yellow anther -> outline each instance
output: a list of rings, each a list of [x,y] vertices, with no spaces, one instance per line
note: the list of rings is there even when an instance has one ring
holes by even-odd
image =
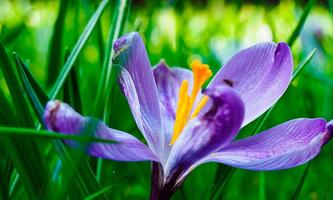
[[[177,107],[176,115],[176,119],[174,125],[173,133],[172,138],[170,142],[170,144],[173,144],[176,140],[180,134],[182,130],[186,124],[187,120],[191,110],[190,111],[190,107],[188,106],[190,103],[190,98],[186,90],[186,94],[180,95],[182,98],[179,99]],[[182,86],[183,86],[185,81],[183,81]],[[181,88],[182,90],[182,87]]]
[[[187,95],[188,97],[188,90],[189,84],[187,80],[183,80],[181,86],[179,90],[179,97],[178,101],[177,106],[176,116],[178,116],[181,109],[184,104],[184,102],[186,98]]]
[[[195,100],[202,86],[208,79],[212,74],[211,70],[210,70],[208,65],[204,64],[197,60],[192,62],[191,66],[193,74],[193,86],[191,96],[189,96],[188,91],[188,81],[183,79],[179,92],[179,97],[177,106],[176,115],[173,132],[172,138],[169,145],[171,145],[176,141],[189,119]],[[197,116],[202,108],[204,107],[208,100],[208,96],[204,96],[198,105],[196,109],[192,112],[191,119]]]
[[[193,87],[191,97],[191,102],[194,102],[197,95],[199,91],[203,85],[209,78],[212,74],[211,70],[210,70],[208,65],[204,64],[203,64],[198,60],[194,60],[191,65],[192,70],[193,74]]]

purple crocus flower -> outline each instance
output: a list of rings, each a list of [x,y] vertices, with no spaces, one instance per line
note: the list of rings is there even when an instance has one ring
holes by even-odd
[[[152,69],[143,41],[138,33],[128,33],[114,43],[115,60],[123,67],[119,75],[119,81],[123,92],[126,97],[136,123],[147,142],[147,146],[130,134],[107,127],[107,125],[100,121],[94,135],[98,137],[119,142],[114,144],[94,143],[88,146],[87,150],[89,154],[98,157],[122,161],[153,161],[152,192],[151,199],[167,199],[182,182],[188,173],[198,165],[209,162],[218,162],[235,167],[252,170],[275,170],[291,168],[303,164],[316,156],[320,151],[323,145],[329,141],[333,132],[333,121],[328,123],[323,119],[319,118],[311,119],[302,118],[289,121],[258,134],[244,139],[233,141],[240,129],[248,124],[265,112],[283,95],[291,81],[293,61],[290,49],[286,43],[262,43],[243,50],[238,53],[217,73],[202,94],[201,88],[204,83],[212,74],[208,66],[197,61],[192,62],[192,70],[176,67],[169,68],[163,61]],[[81,116],[68,105],[59,101],[51,101],[46,105],[45,120],[48,129],[66,134],[79,134],[89,118]]]

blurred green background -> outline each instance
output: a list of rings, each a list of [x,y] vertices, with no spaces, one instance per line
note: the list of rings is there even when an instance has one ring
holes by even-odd
[[[144,40],[152,65],[157,64],[162,58],[171,66],[187,67],[193,59],[198,58],[210,65],[214,73],[234,54],[239,50],[263,41],[288,41],[308,4],[308,1],[220,1],[214,0],[156,1],[132,0],[125,9],[126,19],[123,23],[122,33],[139,31]],[[66,50],[71,51],[101,1],[77,0],[41,1],[29,0],[0,0],[0,40],[6,49],[14,67],[14,60],[11,53],[15,51],[31,71],[45,92],[49,92],[53,85],[65,61]],[[149,199],[150,183],[150,162],[134,163],[117,162],[86,157],[78,151],[69,149],[69,159],[75,160],[73,170],[60,163],[56,145],[50,140],[34,138],[46,164],[38,165],[39,157],[24,164],[12,157],[9,147],[0,148],[0,166],[3,177],[0,181],[2,198],[21,199],[33,198],[28,189],[24,177],[44,169],[35,168],[28,163],[35,162],[35,166],[46,167],[50,177],[47,179],[53,187],[48,197],[52,198],[66,197],[67,199],[82,198],[95,194],[92,198],[125,199]],[[307,66],[290,86],[288,90],[278,103],[264,124],[265,129],[293,118],[306,117],[323,117],[330,121],[333,117],[333,1],[316,1],[292,47],[295,68],[316,48],[316,53]],[[79,93],[72,92],[72,101],[61,92],[57,98],[70,102],[79,102],[76,108],[86,115],[102,118],[101,114],[94,111],[97,90],[102,74],[103,64],[108,56],[109,33],[120,14],[118,9],[122,1],[110,0],[97,24],[75,63],[75,69]],[[307,166],[303,165],[289,170],[269,172],[254,172],[237,169],[215,197],[219,199],[291,199]],[[333,175],[332,144],[328,144],[312,163],[298,199],[333,199],[332,185]],[[211,199],[218,164],[213,163],[201,166],[192,172],[179,191],[175,194],[174,199]],[[116,86],[116,82],[112,82],[110,114],[104,120],[112,127],[131,132],[142,140],[143,138],[137,130],[123,96],[119,92]],[[10,94],[3,74],[1,74],[0,85],[2,91],[11,103]],[[255,126],[255,122],[244,129],[239,137],[249,135]],[[8,142],[4,137],[0,137],[0,144]],[[28,111],[37,120],[31,106]],[[33,156],[28,148],[23,154]],[[97,188],[88,188],[96,181]],[[19,108],[13,106],[13,113]],[[97,182],[95,177],[87,171],[97,175]]]

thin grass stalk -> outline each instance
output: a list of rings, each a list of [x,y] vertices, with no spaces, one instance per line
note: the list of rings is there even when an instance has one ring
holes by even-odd
[[[91,35],[91,34],[94,29],[108,2],[108,0],[103,0],[100,4],[98,8],[93,15],[85,28],[78,41],[71,52],[68,58],[56,80],[54,85],[49,95],[51,99],[55,98],[59,92],[76,61],[82,49]]]

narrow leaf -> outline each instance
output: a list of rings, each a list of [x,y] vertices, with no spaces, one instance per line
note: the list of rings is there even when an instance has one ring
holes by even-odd
[[[302,61],[294,71],[293,73],[291,82],[292,82],[297,78],[301,71],[303,71],[304,68],[305,70],[305,66],[307,66],[312,59],[315,54],[317,50],[318,49],[313,49],[303,61],[302,59]]]
[[[103,194],[114,187],[114,185],[109,185],[111,186],[106,187],[99,191],[85,198],[85,200],[91,200],[95,199]]]
[[[14,115],[12,106],[6,97],[2,90],[0,90],[0,123],[6,125],[10,125],[11,123],[15,123],[17,121],[17,117]]]
[[[101,188],[96,179],[87,161],[87,157],[85,153],[89,143],[84,143],[80,142],[75,145],[80,147],[79,151],[71,151],[62,153],[62,160],[65,160],[62,170],[63,179],[62,181],[63,193],[59,195],[58,199],[64,199],[70,195],[70,190],[66,189],[69,187],[75,185],[78,189],[80,193],[82,198],[95,192],[101,190]],[[81,132],[79,136],[91,136],[95,131],[98,125],[98,120],[90,119]]]
[[[108,122],[109,120],[111,109],[110,107],[111,89],[113,85],[112,78],[112,73],[113,63],[112,59],[114,54],[113,44],[119,37],[122,34],[127,16],[129,7],[129,0],[118,0],[118,3],[116,7],[116,10],[113,17],[114,21],[112,26],[110,27],[106,52],[104,56],[105,59],[103,63],[102,73],[97,92],[96,102],[94,106],[94,116],[99,117],[103,117],[104,122]],[[98,159],[97,166],[97,180],[100,181],[101,177],[102,165],[103,161],[100,159]]]
[[[29,80],[28,81],[27,75],[26,75],[24,70],[23,69],[23,63],[16,54],[14,54],[16,65],[22,82],[26,93],[27,93],[31,104],[33,105],[33,109],[34,109],[36,113],[40,123],[43,124],[43,121],[44,107],[42,103],[43,102],[40,102],[39,98],[32,87]],[[44,96],[45,94],[41,91],[43,97],[45,98]]]
[[[64,101],[73,106],[74,109],[80,113],[82,110],[82,106],[80,94],[79,84],[77,76],[77,67],[75,66],[73,66],[73,68],[70,73],[68,79],[65,81],[64,86]],[[70,53],[68,49],[67,48],[65,55],[65,56],[66,61]]]
[[[314,5],[316,1],[317,0],[309,0],[307,4],[297,24],[297,25],[293,31],[290,37],[289,38],[287,44],[288,42],[289,46],[292,46],[295,41],[298,37],[308,16]]]
[[[311,161],[307,164],[306,168],[303,173],[299,182],[298,183],[297,187],[291,198],[292,200],[296,200],[298,199],[304,185],[304,183],[306,179],[307,175],[311,165]]]
[[[259,198],[260,200],[264,200],[266,199],[265,184],[265,173],[263,172],[259,172],[259,181],[260,179],[259,184]]]
[[[222,177],[218,179],[217,184],[216,188],[215,186],[211,194],[210,199],[213,200],[218,199],[222,199],[223,192],[225,187],[233,175],[236,171],[236,168],[234,168],[224,165],[219,165],[219,167],[221,166],[219,175],[223,176]]]
[[[54,132],[43,130],[39,130],[26,128],[10,127],[6,127],[0,126],[0,136],[20,136],[39,137],[49,139],[56,139],[73,140],[81,142],[86,142],[84,143],[91,142],[112,143],[118,143],[116,142],[111,140],[93,137],[93,136],[74,135],[66,134],[62,134]]]
[[[24,73],[28,80],[32,88],[35,92],[38,97],[38,98],[42,104],[43,105],[45,105],[50,99],[41,87],[37,81],[37,79],[36,79],[28,68],[19,57],[15,52],[14,55],[15,60],[20,63],[20,66],[24,72]]]
[[[60,90],[64,83],[81,51],[83,47],[86,43],[94,28],[99,18],[103,12],[108,2],[108,0],[103,0],[100,4],[98,8],[95,12],[93,16],[92,16],[80,37],[69,56],[58,77],[55,82],[54,86],[51,91],[49,95],[51,99],[54,99]]]
[[[105,111],[107,110],[108,104],[110,96],[110,91],[112,86],[112,82],[111,78],[113,62],[112,60],[114,53],[113,47],[113,43],[118,39],[123,30],[127,16],[129,5],[129,0],[118,0],[117,10],[114,14],[114,20],[113,24],[110,28],[106,53],[102,71],[101,79],[99,83],[96,100],[96,104],[94,106],[95,114],[94,116],[100,117],[102,113],[103,117],[107,115]],[[103,112],[104,109],[104,114]]]
[[[26,126],[32,126],[34,125],[32,117],[29,114],[28,104],[24,95],[23,91],[21,89],[21,83],[18,78],[17,73],[12,66],[7,53],[3,45],[0,42],[0,67],[2,71],[10,93],[15,107],[17,112],[17,116],[21,123],[25,125]]]
[[[38,144],[33,138],[28,138],[22,139],[15,136],[11,138],[3,138],[3,143],[6,150],[9,154],[19,174],[21,175],[25,190],[26,190],[31,198],[37,198],[37,196],[42,196],[45,188],[49,187],[50,173],[44,156],[41,151],[42,144]],[[14,105],[14,109],[17,120],[9,121],[7,125],[17,126],[34,127],[34,121],[29,108],[29,104],[25,96],[25,93],[21,86],[22,86],[17,70],[11,64],[8,56],[2,44],[0,42],[0,67],[2,71]],[[29,151],[29,154],[25,153]]]
[[[59,7],[58,16],[54,25],[52,38],[51,39],[51,43],[49,47],[49,59],[48,66],[47,71],[48,69],[47,76],[47,85],[51,86],[54,82],[56,77],[53,75],[58,74],[60,67],[61,63],[62,43],[63,32],[65,24],[65,18],[67,11],[68,5],[70,1],[66,0],[60,0]]]

